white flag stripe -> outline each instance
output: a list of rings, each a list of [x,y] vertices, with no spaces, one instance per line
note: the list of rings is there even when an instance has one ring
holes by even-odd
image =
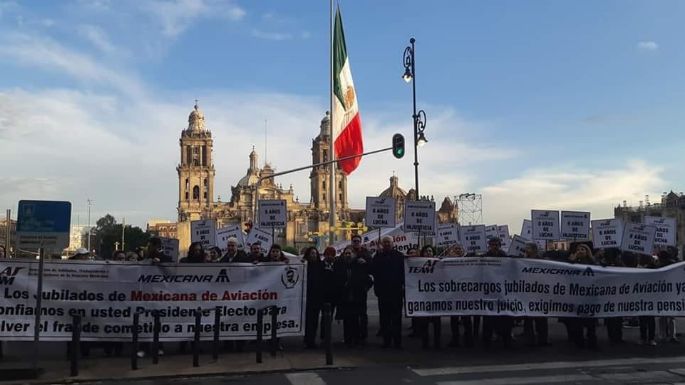
[[[480,379],[457,381],[451,381],[437,382],[438,385],[513,385],[536,384],[543,384],[560,383],[578,381],[586,381],[599,380],[598,378],[585,374],[570,374],[568,375],[540,376],[530,377],[511,377],[491,379]]]
[[[310,372],[300,372],[298,373],[289,373],[285,375],[289,382],[293,385],[326,385],[325,381],[316,373]]]
[[[425,369],[411,369],[414,373],[420,376],[434,376],[473,373],[502,372],[553,369],[587,368],[596,367],[602,367],[626,365],[630,366],[639,365],[679,363],[685,363],[685,357],[641,358],[612,359],[608,360],[578,361],[567,361],[538,363],[499,365],[482,365],[476,366],[454,367],[429,368]]]

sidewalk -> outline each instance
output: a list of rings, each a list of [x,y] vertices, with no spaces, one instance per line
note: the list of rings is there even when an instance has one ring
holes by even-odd
[[[564,327],[555,320],[550,320],[550,339],[553,345],[546,347],[526,347],[519,341],[514,348],[505,350],[495,343],[490,350],[478,345],[474,348],[446,348],[449,337],[449,320],[445,317],[443,321],[443,347],[439,350],[422,350],[420,338],[404,338],[404,350],[382,349],[378,339],[371,336],[368,347],[348,348],[338,342],[334,343],[334,366],[326,366],[324,349],[304,350],[300,338],[283,338],[285,350],[277,352],[277,357],[271,357],[268,351],[264,352],[262,365],[256,363],[253,344],[247,346],[248,351],[243,353],[220,352],[218,362],[211,362],[211,343],[204,343],[202,348],[205,353],[200,356],[200,367],[192,368],[192,354],[175,354],[177,343],[165,343],[168,355],[160,357],[159,365],[153,365],[150,356],[139,360],[139,370],[131,370],[129,356],[115,357],[105,357],[101,349],[92,349],[90,357],[81,360],[79,377],[69,377],[69,364],[63,354],[42,359],[39,366],[45,370],[38,380],[8,382],[4,383],[62,383],[101,380],[207,376],[215,375],[297,371],[327,368],[346,368],[384,365],[393,366],[407,366],[415,368],[427,368],[447,365],[458,366],[529,363],[555,361],[578,361],[602,359],[636,357],[662,357],[685,356],[685,344],[665,344],[654,347],[639,345],[639,330],[634,328],[624,328],[625,344],[610,346],[606,340],[606,330],[600,326],[597,331],[600,342],[600,351],[579,350],[567,343]],[[6,357],[0,364],[0,368],[28,367],[28,355]],[[340,341],[341,325],[334,324],[334,341]],[[377,322],[374,318],[369,330],[371,335],[375,334]],[[64,343],[53,343],[56,352],[63,350]],[[515,334],[521,333],[521,328],[514,328]]]

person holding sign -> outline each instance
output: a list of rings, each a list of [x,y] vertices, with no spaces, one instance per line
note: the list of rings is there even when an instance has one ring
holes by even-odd
[[[250,245],[250,253],[248,254],[248,258],[250,262],[255,263],[255,264],[266,260],[266,257],[262,254],[261,247],[261,243],[258,241],[256,241],[251,244]]]
[[[472,316],[451,316],[450,319],[451,339],[448,345],[450,347],[460,347],[460,333],[459,328],[460,322],[463,326],[463,331],[464,345],[467,347],[474,347],[474,338],[473,321]],[[464,248],[459,242],[447,248],[445,252],[444,258],[458,258],[465,257],[466,255]],[[473,316],[473,318],[480,319],[479,316]]]
[[[388,348],[393,344],[396,349],[402,349],[401,328],[403,303],[404,279],[404,255],[400,252],[394,249],[393,238],[390,236],[385,236],[381,238],[381,249],[376,252],[371,264],[371,273],[374,278],[374,291],[378,299],[380,326],[383,336],[383,347]]]
[[[272,244],[272,245],[267,256],[258,262],[280,262],[289,263],[289,259],[285,256],[280,245],[276,244]]]
[[[499,336],[505,348],[511,347],[512,341],[513,317],[507,316],[483,316],[483,330],[482,339],[486,347],[490,345],[492,338],[493,332],[496,332]],[[491,237],[488,241],[488,251],[482,256],[484,257],[507,258],[507,254],[501,249],[501,240],[497,237]]]
[[[194,242],[190,244],[188,251],[187,256],[183,258],[178,262],[182,263],[205,263],[206,261],[205,257],[205,253],[201,242]]]
[[[429,331],[431,324],[433,327],[433,336],[434,346],[436,349],[440,349],[441,327],[441,317],[419,317],[417,321],[422,339],[422,343],[423,349],[429,349]],[[420,257],[425,258],[434,258],[435,252],[431,245],[425,245],[421,250]]]
[[[370,263],[372,258],[371,254],[367,248],[362,245],[362,237],[358,234],[352,235],[352,251],[356,258],[365,260],[368,263]],[[368,334],[368,319],[367,308],[364,304],[363,312],[361,320],[361,330],[362,340],[366,341]]]
[[[172,257],[164,254],[163,249],[162,240],[158,237],[151,237],[148,241],[145,255],[146,259],[150,259],[154,263],[168,263],[173,262]]]
[[[548,345],[548,321],[547,317],[524,317],[524,334],[526,337],[528,346],[544,346]],[[524,251],[525,253],[524,258],[533,259],[541,259],[538,250],[538,245],[534,242],[527,242]]]

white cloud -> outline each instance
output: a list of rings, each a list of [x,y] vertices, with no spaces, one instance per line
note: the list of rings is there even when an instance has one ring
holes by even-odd
[[[262,31],[262,30],[254,28],[251,32],[252,36],[258,38],[268,40],[273,40],[278,41],[289,40],[293,38],[293,35],[289,33],[271,32]]]
[[[81,82],[103,85],[131,95],[138,95],[142,93],[142,87],[133,75],[109,67],[99,62],[88,55],[72,50],[49,38],[19,33],[9,33],[0,38],[0,60],[10,61],[14,64],[20,64],[38,67],[50,71],[63,73]]]
[[[641,41],[637,43],[637,49],[641,51],[653,52],[658,50],[659,46],[656,42],[652,41]]]
[[[117,48],[112,43],[109,38],[106,32],[101,28],[97,26],[93,25],[82,25],[77,28],[78,33],[87,40],[95,47],[104,53],[111,54],[117,51]]]
[[[522,219],[529,218],[531,209],[549,209],[591,211],[594,219],[599,219],[613,217],[613,208],[625,199],[632,203],[643,199],[645,194],[656,196],[664,189],[664,182],[662,178],[663,168],[640,160],[630,160],[622,168],[596,170],[555,167],[551,165],[543,168],[528,170],[518,177],[485,187],[481,190],[483,195],[484,219],[489,223],[509,224],[515,232],[519,231]]]
[[[153,1],[142,3],[141,8],[151,14],[160,24],[164,35],[170,37],[175,37],[184,31],[199,19],[208,18],[218,18],[236,21],[243,19],[246,13],[244,9],[230,1],[226,0],[175,0],[173,1]]]

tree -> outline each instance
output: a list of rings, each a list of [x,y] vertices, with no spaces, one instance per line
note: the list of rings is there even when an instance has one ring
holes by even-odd
[[[121,249],[122,233],[123,224],[118,224],[115,218],[108,214],[96,221],[96,228],[94,229],[97,248],[98,248],[98,255],[102,258],[109,258],[115,249],[117,241]],[[145,246],[151,235],[140,228],[136,226],[127,225],[123,228],[124,234],[125,250],[135,250],[136,248]]]

